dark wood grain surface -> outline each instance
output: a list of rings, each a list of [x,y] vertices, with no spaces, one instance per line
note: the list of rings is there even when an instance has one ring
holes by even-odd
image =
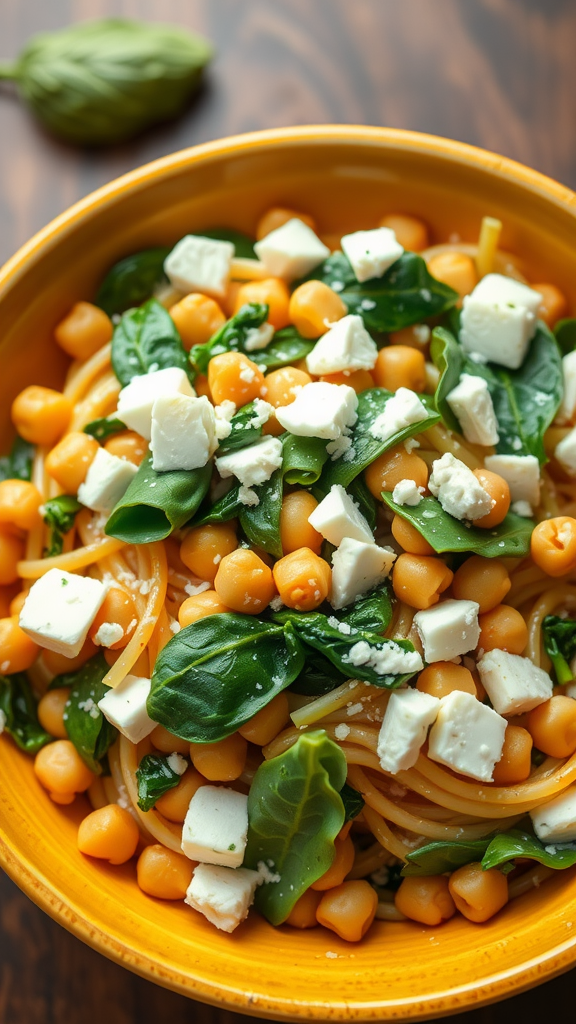
[[[290,124],[331,122],[387,125],[446,135],[507,154],[576,188],[576,0],[161,0],[0,0],[0,58],[13,58],[32,33],[92,17],[114,14],[172,21],[201,31],[212,38],[219,52],[201,93],[183,119],[149,133],[130,144],[99,152],[78,151],[51,140],[30,119],[9,84],[0,86],[0,263],[41,226],[86,193],[131,168],[179,148],[233,133]],[[188,1001],[127,973],[81,944],[30,903],[7,878],[0,878],[0,1024],[189,1024],[240,1024],[249,1019]],[[451,1019],[466,1024],[501,1024],[511,1018],[530,1024],[552,1015],[573,1021],[575,973],[571,973],[498,1006],[472,1011]]]

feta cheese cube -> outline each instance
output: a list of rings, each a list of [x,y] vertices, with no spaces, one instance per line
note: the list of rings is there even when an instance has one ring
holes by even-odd
[[[367,592],[387,578],[396,556],[392,549],[376,545],[373,540],[366,542],[348,537],[344,537],[332,557],[332,582],[330,603],[334,609],[342,608],[351,603],[357,597]]]
[[[375,365],[378,353],[377,346],[366,329],[361,316],[355,315],[347,315],[332,325],[328,331],[319,338],[306,360],[307,368],[310,374],[318,376],[361,369],[371,370]]]
[[[183,470],[191,470],[205,466],[218,446],[214,407],[206,396],[194,397],[180,394],[162,396],[156,399],[152,408],[152,419],[150,449],[153,453],[152,466],[156,472]]]
[[[190,803],[183,826],[181,849],[188,858],[204,863],[236,868],[242,864],[246,846],[248,825],[247,796],[222,786],[203,785],[195,793]]]
[[[533,508],[538,506],[540,501],[540,466],[537,458],[532,455],[497,454],[485,457],[485,468],[503,477],[509,485],[511,502],[526,501]]]
[[[216,458],[216,466],[221,477],[226,478],[234,475],[243,486],[249,488],[269,480],[275,470],[282,466],[282,443],[277,437],[267,436],[255,443],[238,450]]]
[[[54,567],[32,584],[20,613],[19,626],[37,643],[43,647],[70,658],[76,657],[85,641],[90,627],[104,600],[108,588],[100,581],[70,573]]]
[[[254,245],[255,253],[263,263],[270,276],[283,278],[290,281],[306,275],[314,269],[330,255],[330,250],[324,245],[311,228],[297,218],[293,218],[279,228],[274,230]]]
[[[355,274],[357,280],[361,283],[370,279],[382,277],[385,272],[402,256],[404,249],[397,240],[395,233],[392,229],[384,227],[356,232],[341,237],[341,243],[342,249],[349,261]]]
[[[562,467],[570,477],[576,477],[576,426],[556,445],[554,453],[555,457]]]
[[[563,357],[562,361],[563,379],[563,397],[556,418],[556,422],[562,424],[573,424],[576,413],[576,349]]]
[[[480,627],[478,621],[479,604],[469,600],[457,600],[449,599],[427,609],[417,612],[413,620],[423,645],[426,662],[449,661],[476,648],[480,637]]]
[[[496,444],[499,440],[498,425],[491,396],[489,391],[487,382],[484,378],[465,373],[461,375],[459,383],[447,396],[448,405],[460,423],[465,439],[471,443],[488,446]]]
[[[549,844],[571,842],[576,841],[576,784],[572,784],[564,790],[561,794],[550,801],[537,807],[529,812],[536,835],[540,840]]]
[[[529,659],[497,649],[493,649],[485,654],[477,665],[481,680],[494,708],[500,715],[523,714],[547,700],[552,696],[553,685],[550,676],[544,671],[533,664]]]
[[[112,723],[131,743],[138,743],[152,732],[157,724],[149,716],[147,710],[147,700],[151,687],[151,679],[129,675],[114,689],[108,690],[102,699],[98,702],[98,706],[108,721]]]
[[[369,429],[370,434],[378,440],[385,442],[399,432],[414,424],[426,419],[428,415],[427,410],[416,393],[401,386],[387,402],[382,413],[377,417]]]
[[[462,691],[454,691],[441,699],[436,720],[429,734],[428,751],[429,758],[460,773],[483,782],[491,781],[495,764],[501,759],[507,722],[497,712],[483,704],[472,695]]]
[[[205,916],[208,921],[220,930],[230,933],[247,917],[249,909],[253,902],[255,891],[261,879],[259,873],[245,868],[233,869],[201,863],[194,870],[191,882],[186,894],[185,903]]]
[[[123,496],[137,471],[137,466],[126,460],[111,454],[105,449],[100,446],[88,470],[85,480],[78,489],[78,499],[85,507],[101,513],[110,513]]]
[[[431,494],[437,497],[443,509],[457,519],[472,521],[482,518],[491,511],[494,501],[471,470],[462,462],[449,453],[445,453],[442,457],[434,462],[428,484]]]
[[[328,440],[336,440],[346,433],[356,422],[358,400],[354,389],[344,384],[340,385],[324,382],[312,382],[303,386],[298,392],[294,401],[289,405],[276,409],[276,418],[283,427],[298,436],[316,437]]]
[[[435,721],[440,705],[439,699],[426,693],[409,688],[395,691],[391,694],[380,730],[377,745],[377,753],[383,770],[395,774],[402,770],[408,770],[416,763],[422,746],[426,739],[429,726]]]
[[[180,292],[187,294],[194,292],[205,293],[222,298],[225,294],[230,274],[231,261],[236,250],[232,243],[196,235],[185,235],[169,254],[164,263],[164,270],[172,285]]]
[[[130,429],[136,432],[149,441],[151,437],[152,409],[157,398],[168,395],[181,394],[191,396],[195,394],[186,374],[182,369],[171,367],[135,377],[119,392],[117,411],[118,418]]]
[[[424,488],[417,486],[414,480],[404,479],[397,483],[392,493],[392,499],[396,504],[401,505],[415,506],[419,504],[422,499]]]
[[[511,502],[510,509],[511,512],[523,518],[531,518],[533,514],[532,508],[528,502],[524,501]]]
[[[316,507],[308,518],[310,525],[327,540],[337,548],[345,538],[349,538],[372,545],[375,544],[373,533],[366,519],[361,513],[357,504],[341,485],[332,485],[329,492]]]
[[[518,369],[524,360],[530,341],[536,330],[536,314],[543,298],[539,293],[515,280],[498,274],[488,274],[481,280],[472,293],[464,298],[461,320],[460,340],[465,351],[478,354],[489,360],[512,369]]]

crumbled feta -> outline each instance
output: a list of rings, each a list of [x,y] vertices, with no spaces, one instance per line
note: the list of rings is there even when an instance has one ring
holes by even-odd
[[[275,470],[282,466],[282,443],[277,437],[267,436],[251,445],[216,458],[216,466],[221,477],[226,478],[234,475],[244,487],[249,488],[269,480]]]
[[[540,500],[540,466],[537,458],[532,455],[497,454],[488,456],[484,460],[486,469],[503,477],[509,485],[511,501],[527,501],[532,508],[538,507]]]
[[[556,459],[565,471],[571,477],[576,477],[576,426],[556,445],[554,454]]]
[[[382,770],[395,774],[402,770],[408,770],[416,763],[422,746],[426,739],[429,726],[435,721],[440,705],[439,699],[426,693],[408,688],[393,692],[390,696],[378,737],[377,752]]]
[[[430,759],[446,766],[459,773],[484,782],[491,782],[495,764],[501,759],[507,723],[497,712],[483,704],[472,695],[462,691],[453,691],[441,699],[437,717],[429,735],[428,755]]]
[[[154,371],[144,375],[134,377],[119,393],[117,411],[118,416],[127,427],[136,432],[149,441],[151,437],[152,409],[157,398],[168,395],[181,394],[191,396],[195,393],[183,369],[172,367]]]
[[[76,657],[85,641],[88,631],[106,597],[107,587],[98,580],[53,568],[34,582],[29,591],[19,616],[19,626],[40,646],[70,658]]]
[[[413,620],[424,647],[424,655],[427,662],[449,661],[476,648],[480,637],[480,627],[478,621],[479,605],[474,601],[449,599],[427,609],[417,612]]]
[[[523,714],[552,697],[553,685],[551,678],[545,671],[533,664],[531,660],[499,649],[493,649],[483,655],[477,664],[480,678],[494,708],[500,715]]]
[[[106,718],[132,743],[138,743],[152,732],[156,725],[147,713],[147,700],[151,687],[151,679],[129,675],[114,689],[108,690],[102,699],[98,702],[98,706]]]
[[[243,485],[239,487],[238,498],[241,504],[250,507],[255,507],[259,505],[260,499],[256,491]]]
[[[206,396],[192,397],[181,394],[158,397],[153,404],[150,449],[152,453],[152,468],[158,472],[185,470],[191,470],[205,466],[217,447],[215,408]]]
[[[564,790],[561,794],[550,801],[537,807],[529,812],[536,835],[542,841],[562,843],[576,841],[576,784],[572,784]]]
[[[352,441],[350,437],[345,435],[343,435],[335,440],[327,443],[326,447],[326,451],[333,462],[340,458],[346,457],[343,461],[350,461],[353,456],[354,450],[352,447]]]
[[[370,434],[378,440],[385,442],[399,432],[414,424],[426,419],[428,415],[426,408],[416,393],[401,386],[387,402],[382,413],[377,417],[369,429]]]
[[[424,491],[424,487],[418,487],[414,481],[410,479],[403,479],[396,484],[392,493],[392,499],[396,504],[401,505],[415,506],[419,504],[422,499]]]
[[[332,581],[330,603],[334,609],[340,609],[351,603],[357,597],[367,592],[387,578],[396,556],[392,549],[378,546],[373,541],[367,542],[348,537],[344,537],[332,557]]]
[[[361,283],[370,279],[382,277],[385,272],[402,256],[404,249],[397,240],[395,233],[391,228],[381,227],[376,229],[356,231],[341,238],[341,246],[352,267],[357,280]]]
[[[327,540],[337,547],[345,538],[350,538],[370,544],[375,543],[372,531],[367,521],[360,511],[357,504],[341,485],[337,484],[332,486],[329,492],[316,507],[307,519],[311,526]]]
[[[253,405],[254,409],[253,415],[248,424],[250,426],[254,428],[260,427],[267,423],[270,417],[274,412],[274,406],[270,404],[270,403],[259,398],[255,398]]]
[[[168,765],[175,774],[182,776],[186,771],[188,767],[188,761],[177,752],[172,752],[167,758]]]
[[[358,399],[354,389],[344,384],[340,385],[324,382],[312,382],[303,386],[298,392],[294,401],[290,404],[276,409],[276,418],[283,427],[298,436],[318,437],[328,440],[335,440],[348,433],[350,428],[356,423]]]
[[[86,507],[101,513],[110,513],[123,496],[137,471],[137,467],[132,463],[111,454],[104,448],[100,447],[91,463],[84,481],[78,488],[78,500]]]
[[[366,329],[361,316],[351,314],[344,317],[331,326],[327,332],[319,338],[306,360],[308,372],[317,376],[361,369],[371,370],[375,365],[378,353],[377,346]]]
[[[518,369],[524,360],[531,339],[536,329],[536,314],[543,298],[539,293],[515,280],[498,274],[488,274],[479,283],[470,295],[464,297],[462,310],[460,340],[465,352],[477,353],[484,358],[512,369]]]
[[[221,441],[225,439],[230,435],[232,428],[230,421],[236,412],[236,406],[234,402],[225,399],[221,404],[214,406],[215,424],[215,432],[217,440]]]
[[[350,727],[344,723],[339,723],[335,728],[334,732],[336,739],[342,742],[346,740],[349,735],[351,731]]]
[[[459,421],[465,438],[468,442],[486,446],[494,445],[499,441],[498,426],[491,395],[489,391],[487,382],[484,378],[464,373],[460,378],[459,384],[448,394],[446,399],[450,408]]]
[[[573,424],[576,412],[576,350],[564,356],[562,360],[563,380],[563,397],[556,418],[556,422],[562,424]]]
[[[242,863],[246,846],[248,825],[247,796],[222,786],[203,785],[196,792],[191,801],[184,821],[182,833],[182,852],[192,860],[234,868],[239,867]]]
[[[283,278],[290,281],[304,276],[313,270],[330,255],[330,251],[307,225],[297,218],[293,218],[279,228],[274,230],[254,245],[255,252],[264,265],[270,276]]]
[[[95,644],[110,648],[124,637],[124,630],[118,623],[110,622],[103,622],[99,627],[93,639]]]
[[[232,243],[196,235],[186,235],[177,244],[164,261],[164,271],[174,287],[185,295],[194,292],[204,293],[223,298],[229,281],[231,262],[236,249]]]
[[[511,503],[510,510],[513,513],[521,517],[530,518],[533,516],[533,510],[530,504],[525,501],[517,501]]]
[[[260,881],[258,872],[243,868],[232,869],[201,863],[195,868],[185,899],[186,903],[201,914],[219,930],[230,933],[247,917],[249,909],[253,902],[255,891]]]
[[[462,462],[449,453],[445,453],[442,457],[434,462],[428,484],[430,492],[437,497],[443,509],[457,519],[472,521],[486,516],[492,509],[494,501],[471,470]]]
[[[274,327],[269,322],[265,322],[256,328],[251,328],[246,331],[244,339],[244,351],[249,352],[263,350],[268,346],[274,335]]]
[[[348,655],[343,657],[342,661],[356,667],[364,666],[372,669],[378,675],[410,675],[420,671],[423,667],[423,660],[417,651],[408,651],[390,640],[381,640],[381,647],[374,646],[364,640],[360,640],[350,648]]]

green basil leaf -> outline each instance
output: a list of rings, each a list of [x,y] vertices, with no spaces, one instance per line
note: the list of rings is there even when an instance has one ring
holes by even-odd
[[[265,349],[252,353],[251,358],[260,366],[265,367],[267,372],[298,362],[306,358],[315,346],[317,341],[303,338],[294,326],[288,326],[277,331]]]
[[[499,867],[514,861],[519,858],[534,860],[550,868],[562,870],[573,866],[576,862],[576,842],[564,843],[544,844],[533,835],[521,830],[514,829],[508,832],[495,835],[490,842],[482,861],[482,868],[486,870]]]
[[[392,601],[389,589],[385,584],[356,600],[353,604],[346,607],[337,613],[337,617],[352,628],[382,634],[386,631],[392,619]]]
[[[207,343],[193,346],[190,352],[190,361],[196,372],[206,374],[210,360],[215,356],[230,351],[245,352],[245,343],[249,332],[258,328],[267,320],[269,308],[266,304],[258,303],[247,303],[241,309],[220,328]],[[256,363],[260,363],[262,352],[246,353],[251,359],[257,355]]]
[[[390,509],[415,527],[437,552],[471,552],[488,558],[497,557],[515,557],[527,555],[530,550],[530,540],[534,525],[532,520],[509,513],[500,525],[492,529],[484,529],[468,525],[445,512],[437,499],[433,497],[424,497],[417,506],[399,505],[393,503],[391,492],[383,492],[382,497]]]
[[[158,656],[153,673],[151,693],[148,699],[148,711],[151,717],[176,735],[190,742],[212,742],[225,738],[250,719],[296,678],[305,662],[302,648],[290,624],[281,626],[237,613],[223,613],[204,618],[183,629],[171,639]]]
[[[554,334],[562,355],[570,354],[576,347],[576,318],[567,318],[559,321],[554,328]]]
[[[302,735],[292,747],[277,757],[264,762],[257,770],[248,795],[248,839],[244,862],[247,867],[256,868],[261,860],[280,876],[280,881],[264,883],[257,891],[255,902],[258,910],[274,925],[284,922],[302,893],[331,866],[335,855],[334,841],[344,822],[345,811],[340,792],[346,778],[346,761],[340,747],[328,738],[322,729]]]
[[[18,673],[8,676],[0,675],[0,710],[3,714],[5,719],[4,729],[25,753],[34,754],[42,747],[53,740],[53,737],[43,730],[38,720],[37,713],[37,702],[32,692],[30,684],[25,673]]]
[[[365,801],[360,793],[346,782],[340,791],[340,795],[344,805],[345,815],[345,822],[352,820],[360,814],[365,804]]]
[[[212,470],[210,461],[203,467],[189,471],[177,471],[157,472],[152,469],[152,456],[150,452],[143,461],[124,495],[111,514],[106,525],[106,534],[130,543],[142,544],[165,539],[174,529],[178,529],[190,520],[199,507],[209,488]]]
[[[227,438],[220,441],[217,454],[219,456],[238,450],[259,440],[262,435],[262,426],[258,424],[255,402],[250,402],[239,409],[230,421],[231,431]]]
[[[89,423],[83,428],[84,432],[95,438],[97,441],[102,441],[117,433],[127,430],[126,425],[115,416],[110,416],[97,419]]]
[[[117,736],[117,730],[108,721],[96,705],[110,688],[101,682],[109,669],[103,654],[99,653],[88,661],[78,671],[60,675],[53,682],[52,688],[71,687],[71,692],[65,707],[65,725],[69,738],[88,767],[96,774],[101,774],[103,769],[100,762]]]
[[[543,638],[545,650],[552,662],[556,675],[558,684],[563,685],[572,681],[574,676],[569,663],[576,654],[576,621],[571,619],[562,619],[557,616],[549,615],[544,618],[542,626]]]
[[[31,480],[33,459],[34,457],[35,447],[17,435],[12,445],[11,451],[9,455],[0,457],[0,481],[7,479],[12,479]]]
[[[72,529],[77,514],[83,506],[73,495],[60,495],[45,502],[43,508],[43,520],[51,531],[49,544],[46,550],[46,557],[56,556],[62,552],[64,535]]]
[[[254,239],[244,233],[228,227],[217,228],[202,229],[197,232],[200,236],[217,240],[231,242],[235,248],[235,256],[241,258],[257,259],[254,249]]]
[[[320,696],[330,692],[350,678],[349,673],[341,673],[324,655],[310,648],[306,653],[306,660],[303,670],[291,686],[291,691],[300,695],[311,696]]]
[[[312,437],[301,437],[287,432],[282,435],[283,453],[283,473],[287,483],[291,485],[297,484],[308,487],[316,483],[319,479],[324,465],[329,457],[326,451],[326,440]]]
[[[434,396],[434,403],[446,426],[451,430],[462,433],[459,422],[447,402],[447,396],[458,384],[464,368],[465,358],[463,350],[451,332],[441,327],[433,329],[430,347],[430,358],[440,372],[440,377]]]
[[[437,423],[440,418],[434,407],[433,400],[430,396],[422,395],[418,396],[427,410],[426,418],[399,431],[386,441],[379,440],[370,433],[370,429],[379,415],[383,412],[389,400],[394,397],[393,393],[380,388],[365,390],[358,396],[357,421],[352,430],[351,437],[352,446],[343,456],[326,462],[319,484],[322,493],[326,494],[335,483],[346,487],[368,466],[383,453],[407,439]]]
[[[259,505],[252,506],[242,505],[239,514],[240,524],[248,539],[255,545],[277,558],[281,558],[283,554],[280,536],[280,517],[283,494],[283,485],[282,468],[274,472],[269,480],[253,488],[259,497]]]
[[[145,754],[136,770],[136,775],[138,786],[138,805],[140,809],[146,812],[153,808],[159,798],[179,783],[181,776],[171,768],[169,761],[169,755],[151,754]]]
[[[127,310],[140,305],[152,296],[156,286],[168,282],[163,270],[164,261],[172,249],[169,247],[158,247],[140,251],[121,259],[111,267],[100,286],[94,302],[110,316],[123,313]]]
[[[367,521],[372,531],[375,531],[377,520],[377,503],[369,489],[363,476],[358,476],[348,484],[346,490],[356,503],[360,511]]]
[[[131,309],[123,315],[119,324],[115,327],[112,342],[112,367],[120,383],[125,386],[136,376],[144,375],[154,370],[176,367],[188,372],[190,368],[187,355],[175,325],[168,312],[156,299],[152,298],[136,309]]]
[[[481,861],[490,844],[490,836],[479,840],[469,841],[433,841],[422,846],[407,855],[407,862],[402,871],[402,876],[419,876],[438,875],[453,871],[468,863]]]

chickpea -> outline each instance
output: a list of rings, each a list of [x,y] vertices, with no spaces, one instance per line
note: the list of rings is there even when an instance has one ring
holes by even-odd
[[[418,555],[434,555],[435,553],[432,547],[413,525],[395,513],[391,526],[391,532],[398,544],[408,553]]]
[[[259,614],[269,604],[275,593],[274,579],[271,570],[254,552],[242,548],[238,548],[223,558],[219,565],[214,583],[214,587],[222,603],[232,610],[249,614]]]
[[[484,651],[488,651],[496,649],[504,650],[512,654],[522,655],[528,641],[528,629],[524,617],[513,607],[502,604],[484,613],[479,615],[480,634],[478,648]]]
[[[111,340],[113,333],[113,326],[112,322],[105,312],[98,307],[90,303],[82,301],[75,304],[67,315],[55,328],[55,338],[60,347],[74,359],[86,360],[96,353],[100,348]]]
[[[2,674],[12,674],[27,671],[35,661],[41,648],[21,628],[16,617],[0,618],[0,670]]]
[[[532,532],[531,541],[531,556],[536,565],[549,576],[554,577],[561,576],[571,571],[576,565],[576,519],[566,516],[560,516],[539,522]]]
[[[531,756],[533,741],[529,732],[522,727],[508,724],[506,728],[503,748],[501,758],[496,764],[493,771],[493,781],[496,786],[508,786],[525,781],[529,777],[531,770]]]
[[[389,334],[388,338],[390,345],[399,345],[411,347],[424,353],[428,351],[429,344],[431,336],[431,331],[429,326],[425,324],[415,324]]]
[[[423,352],[411,347],[398,344],[385,347],[380,350],[372,373],[377,386],[395,392],[402,387],[418,392],[423,392],[426,381],[425,359]]]
[[[39,510],[42,503],[42,496],[34,484],[18,479],[7,479],[0,482],[0,523],[6,523],[27,531],[32,529],[40,523],[41,519]]]
[[[234,310],[235,314],[247,303],[261,303],[269,306],[268,321],[277,330],[289,325],[290,321],[289,307],[290,295],[286,282],[279,278],[272,277],[261,281],[252,281],[241,285],[237,292]]]
[[[503,563],[497,559],[490,559],[475,555],[466,560],[455,573],[452,588],[454,597],[459,600],[472,600],[478,603],[480,613],[488,612],[501,603],[511,587],[511,582],[507,571]]]
[[[265,379],[267,389],[266,400],[276,408],[284,407],[293,403],[299,390],[312,380],[311,376],[303,370],[288,366],[271,372]]]
[[[426,487],[428,480],[428,468],[424,460],[412,452],[408,453],[403,444],[387,451],[377,458],[365,471],[364,475],[369,490],[376,499],[381,500],[381,491],[392,491],[398,482],[404,479],[409,479],[415,481],[417,487]]]
[[[319,893],[309,887],[297,901],[291,911],[285,923],[293,927],[301,929],[306,929],[316,927],[318,923],[316,916],[319,904],[322,897]]]
[[[31,443],[52,446],[59,440],[69,424],[73,408],[71,401],[59,391],[35,385],[26,388],[17,396],[12,405],[11,412],[12,421],[21,437]]]
[[[319,923],[333,931],[346,941],[358,941],[366,934],[374,919],[378,901],[376,891],[364,880],[346,882],[324,893],[317,910],[317,919]]]
[[[112,586],[108,590],[101,606],[88,632],[88,636],[95,644],[114,650],[119,650],[125,647],[131,638],[138,621],[133,596],[121,588]],[[110,642],[111,637],[106,635],[107,631],[104,627],[116,624],[122,631],[122,636]]]
[[[64,717],[65,707],[70,695],[70,687],[61,687],[47,691],[38,703],[37,713],[39,721],[43,729],[51,735],[58,739],[67,739],[67,732]]]
[[[140,435],[135,432],[129,431],[123,431],[111,437],[105,442],[104,447],[110,454],[139,466],[148,452],[148,442]]]
[[[281,227],[290,220],[294,219],[298,219],[302,221],[315,232],[316,226],[314,219],[309,215],[295,211],[289,208],[279,207],[272,207],[263,214],[257,223],[256,234],[257,240],[261,240],[273,231]]]
[[[212,397],[208,382],[208,377],[203,374],[198,374],[195,379],[194,384],[194,388],[198,397],[207,396],[212,403]]]
[[[180,548],[180,557],[185,566],[201,579],[213,583],[219,565],[223,557],[237,548],[236,530],[232,524],[228,523],[203,525],[192,529],[187,534]]]
[[[432,256],[428,261],[428,270],[435,279],[454,289],[462,298],[472,292],[478,281],[477,270],[473,259],[465,254],[454,251],[448,251]]]
[[[176,326],[184,347],[188,352],[195,344],[206,344],[225,322],[226,318],[217,302],[208,296],[200,293],[190,293],[170,308],[169,313]]]
[[[542,320],[552,329],[557,321],[566,316],[568,311],[568,306],[566,298],[559,288],[552,284],[548,283],[542,283],[529,286],[542,295],[542,300],[536,316]]]
[[[536,748],[549,756],[556,758],[563,758],[570,757],[576,750],[576,701],[572,698],[562,694],[557,694],[530,711],[527,716],[526,722],[527,728],[531,735]]]
[[[312,884],[311,888],[316,891],[326,891],[341,885],[353,866],[355,855],[355,849],[351,838],[348,836],[342,839],[336,838],[334,843],[335,853],[332,864],[323,875]]]
[[[242,406],[264,394],[265,380],[257,365],[241,353],[231,351],[216,356],[211,359],[208,366],[208,380],[211,393],[215,404],[220,404],[227,399],[234,402],[236,406]]]
[[[503,522],[509,510],[510,504],[510,490],[507,482],[499,475],[483,469],[477,469],[473,472],[483,488],[486,490],[493,502],[493,507],[488,514],[474,521],[474,526],[486,529],[491,529]]]
[[[169,820],[178,823],[183,822],[194,794],[206,781],[193,767],[189,767],[181,777],[177,785],[168,791],[156,801],[155,809]],[[186,753],[189,753],[189,744],[187,744]]]
[[[187,756],[189,752],[189,742],[178,737],[159,724],[156,726],[150,735],[150,740],[157,749],[168,754],[175,752]]]
[[[48,473],[60,486],[65,493],[75,495],[84,481],[89,468],[99,448],[98,442],[92,437],[86,433],[74,431],[68,434],[51,450],[46,459],[45,466]]]
[[[160,844],[154,844],[144,848],[137,862],[137,879],[139,887],[147,894],[160,899],[175,900],[183,900],[191,881],[194,868],[194,864],[185,856],[167,848]]]
[[[314,529],[307,520],[317,506],[317,500],[307,490],[295,490],[284,497],[282,504],[280,519],[280,533],[282,548],[285,554],[289,554],[301,548],[308,548],[319,556],[323,540],[322,536]]]
[[[247,741],[260,746],[264,746],[271,742],[287,723],[289,718],[289,707],[287,695],[282,692],[275,697],[263,708],[253,716],[250,720],[240,727],[238,731]]]
[[[399,556],[394,565],[392,577],[393,588],[396,597],[412,607],[420,610],[428,608],[437,603],[441,594],[449,587],[452,581],[453,574],[440,559],[427,556],[421,556],[404,553]]]
[[[441,875],[424,877],[410,876],[403,879],[395,895],[395,906],[405,917],[426,925],[437,926],[449,919],[455,914],[456,908],[449,890],[448,879]]]
[[[76,793],[83,792],[91,785],[94,780],[95,776],[87,767],[72,743],[66,739],[58,739],[42,747],[37,753],[34,763],[34,771],[41,785],[48,790],[50,796],[53,801],[60,804],[69,804],[74,800]]]
[[[225,313],[228,317],[232,317],[235,313],[238,294],[240,289],[243,285],[242,281],[230,280],[228,284],[224,298],[221,301],[222,307]],[[198,394],[199,394],[198,390],[194,384]]]
[[[416,686],[419,691],[427,693],[433,697],[441,698],[454,691],[462,691],[477,697],[477,690],[472,673],[463,666],[444,661],[438,661],[427,666],[419,675]]]
[[[19,561],[24,558],[24,543],[17,537],[4,530],[0,530],[0,585],[5,586],[15,583],[19,579],[19,575],[17,567]]]
[[[508,901],[508,885],[506,877],[496,868],[483,871],[480,863],[472,862],[461,867],[454,872],[449,879],[449,890],[458,911],[469,920],[478,923],[482,923],[496,914]]]
[[[97,653],[97,648],[89,638],[87,638],[78,655],[73,658],[69,658],[64,655],[45,649],[42,652],[41,658],[46,669],[56,675],[77,671],[80,668],[92,657]]]
[[[372,374],[366,370],[360,369],[352,371],[344,371],[337,373],[321,376],[319,381],[340,385],[344,384],[353,388],[356,394],[359,394],[366,390],[374,388],[375,384]]]
[[[28,594],[28,590],[17,591],[17,587],[22,583],[21,579],[18,584],[4,586],[0,588],[0,618],[15,617],[18,619],[23,606]]]
[[[134,819],[128,811],[113,803],[93,811],[85,817],[79,826],[77,844],[81,853],[100,859],[108,860],[113,866],[125,863],[135,854],[140,836],[139,828]]]
[[[210,781],[231,781],[237,779],[244,770],[247,753],[247,741],[237,732],[221,740],[210,743],[190,743],[190,757],[195,768],[206,779]]]
[[[178,620],[181,627],[183,628],[201,619],[216,614],[228,612],[232,609],[223,604],[215,590],[207,590],[198,594],[189,596],[181,605],[178,612]]]
[[[301,548],[286,555],[275,563],[273,570],[274,581],[283,602],[287,607],[302,611],[310,611],[318,607],[329,595],[331,584],[331,568],[327,562],[308,548]]]
[[[332,324],[347,315],[347,307],[337,293],[324,283],[316,280],[310,280],[296,288],[292,294],[289,305],[289,313],[290,319],[302,337],[315,339],[326,333]]]
[[[429,246],[429,235],[427,226],[421,219],[410,215],[400,214],[389,214],[381,219],[379,226],[389,228],[394,231],[397,240],[404,249],[415,252],[420,252]]]

